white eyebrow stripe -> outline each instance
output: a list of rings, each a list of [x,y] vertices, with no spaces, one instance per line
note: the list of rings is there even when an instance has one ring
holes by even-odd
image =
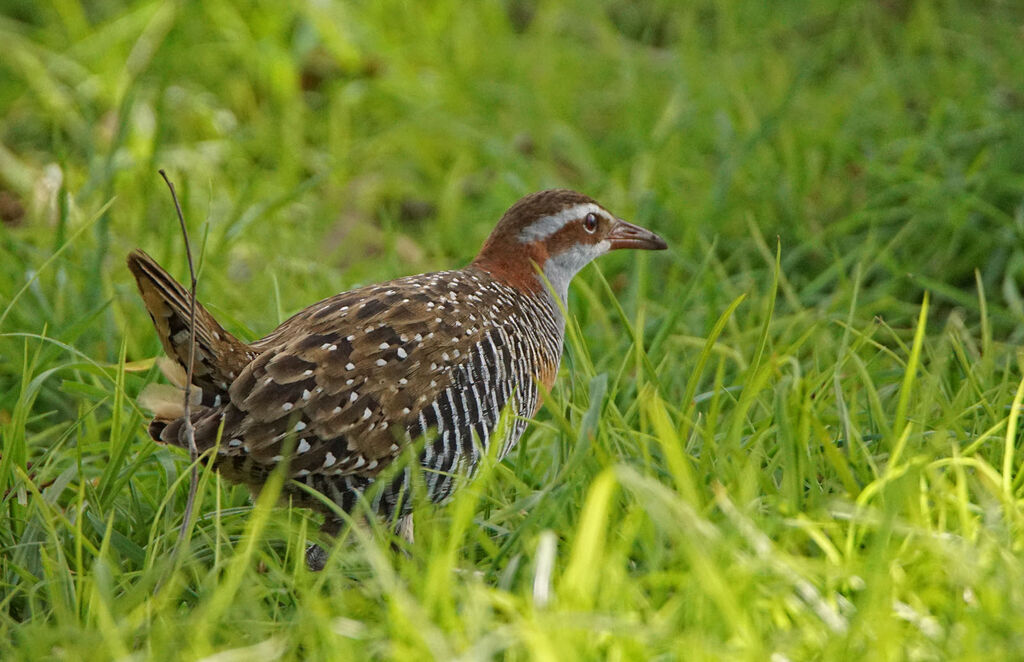
[[[598,204],[590,203],[580,203],[564,209],[559,213],[542,217],[535,221],[520,232],[519,239],[525,243],[544,240],[560,230],[567,222],[584,216],[589,213],[595,213],[601,215],[607,215]]]

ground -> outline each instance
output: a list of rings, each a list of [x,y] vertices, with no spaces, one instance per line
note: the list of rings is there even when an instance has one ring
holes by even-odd
[[[1024,329],[1024,6],[1010,2],[797,2],[645,0],[309,3],[114,1],[13,3],[0,3],[0,503],[0,659],[26,659],[540,659],[890,660],[1013,659],[1024,649],[1024,469],[1021,342]],[[358,528],[342,537],[322,574],[305,570],[302,551],[318,523],[303,510],[273,506],[274,489],[258,501],[201,470],[196,523],[179,543],[189,476],[187,455],[149,443],[135,395],[157,375],[158,344],[123,262],[128,251],[141,246],[183,277],[184,251],[160,167],[176,181],[200,264],[200,297],[228,329],[253,340],[305,305],[354,285],[467,263],[505,208],[524,193],[553,186],[575,187],[668,240],[668,253],[608,255],[579,274],[570,291],[570,336],[559,379],[517,450],[442,508],[421,508],[409,553],[395,552],[386,530]]]

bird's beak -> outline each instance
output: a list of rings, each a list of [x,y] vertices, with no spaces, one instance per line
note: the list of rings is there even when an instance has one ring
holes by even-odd
[[[624,249],[663,250],[667,248],[666,242],[659,236],[649,230],[622,220],[618,219],[607,236],[610,246],[609,250]]]

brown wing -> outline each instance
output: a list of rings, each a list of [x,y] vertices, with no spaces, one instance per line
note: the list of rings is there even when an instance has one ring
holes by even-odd
[[[251,348],[260,353],[229,387],[230,401],[223,410],[221,454],[250,460],[257,468],[270,469],[280,461],[289,443],[293,449],[290,471],[295,477],[314,473],[374,475],[390,463],[411,440],[410,430],[418,431],[419,412],[434,403],[451,383],[460,365],[468,361],[464,348],[477,345],[493,325],[494,311],[483,305],[475,275],[457,271],[411,277],[340,294],[306,308]],[[217,416],[197,426],[197,436],[207,437],[200,447],[212,446],[221,416]]]

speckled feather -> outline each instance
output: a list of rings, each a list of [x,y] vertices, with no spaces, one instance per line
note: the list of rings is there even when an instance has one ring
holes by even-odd
[[[579,246],[582,257],[562,258],[573,268],[550,271],[566,281],[586,262],[609,249],[609,242],[580,229],[574,211],[600,210],[604,235],[617,220],[584,195],[562,189],[528,196],[508,210],[474,262],[463,269],[407,277],[338,294],[302,310],[264,338],[248,346],[225,331],[203,307],[197,306],[197,358],[194,383],[204,391],[192,414],[197,445],[201,452],[217,445],[217,468],[226,478],[258,488],[269,472],[287,458],[290,476],[327,495],[346,511],[410,443],[423,442],[419,457],[428,494],[435,502],[445,500],[454,488],[456,475],[471,475],[489,446],[499,418],[506,407],[515,415],[496,455],[501,458],[515,443],[538,406],[541,387],[551,387],[559,363],[564,325],[556,298],[536,272],[555,256]],[[188,293],[149,256],[136,250],[128,260],[167,354],[184,366],[187,359]],[[410,468],[403,470],[371,504],[384,515],[405,514],[409,504],[401,492],[410,485]],[[155,440],[185,447],[181,414],[155,418],[149,430]],[[327,510],[292,483],[284,490],[302,505]]]
[[[462,270],[418,275],[342,293],[304,309],[263,339],[245,348],[251,360],[230,384],[224,404],[198,408],[193,415],[197,446],[202,452],[220,441],[218,468],[230,479],[257,485],[282,460],[286,447],[291,446],[290,476],[314,484],[316,475],[375,477],[399,455],[405,446],[429,432],[437,434],[437,442],[457,435],[462,453],[445,453],[445,444],[431,444],[422,452],[433,499],[440,501],[449,495],[453,481],[432,479],[439,473],[451,473],[459,463],[464,473],[472,473],[482,450],[486,451],[493,426],[514,392],[519,395],[512,412],[531,417],[538,404],[538,382],[549,388],[557,371],[562,339],[560,317],[548,297],[536,294],[528,298],[473,266]],[[181,420],[158,422],[153,431],[158,440],[184,447]],[[213,365],[203,371],[216,375],[230,368]],[[219,389],[203,381],[204,402],[210,402],[204,391]],[[150,260],[147,273],[160,268]]]

